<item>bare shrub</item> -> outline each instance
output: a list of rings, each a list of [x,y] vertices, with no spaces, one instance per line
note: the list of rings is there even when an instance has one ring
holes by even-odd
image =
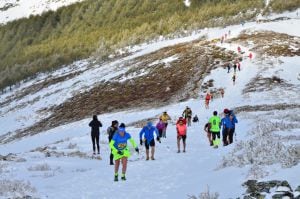
[[[71,149],[73,149],[77,147],[77,144],[76,143],[72,144],[74,143],[69,143],[68,147],[66,148]]]
[[[240,141],[231,153],[224,157],[221,164],[218,168],[222,168],[230,166],[235,166],[242,167],[246,165],[254,165],[258,166],[269,165],[280,163],[283,168],[291,167],[297,164],[299,161],[299,159],[296,145],[284,145],[284,137],[271,133],[277,131],[285,131],[294,128],[293,125],[280,122],[264,122],[259,122],[257,126],[250,132],[254,137],[253,139],[245,141]],[[248,175],[253,176],[261,176],[266,175],[261,172],[255,174],[253,168]]]
[[[250,169],[247,176],[248,179],[257,179],[262,178],[268,176],[269,173],[266,171],[264,171],[262,167],[256,164],[254,164]]]
[[[1,163],[0,161],[0,174],[4,172],[4,171],[7,166],[7,164]]]
[[[34,187],[33,188],[29,182],[25,182],[20,180],[11,180],[3,179],[5,180],[0,180],[0,196],[5,198],[10,197],[16,198],[17,197],[22,197],[30,195],[33,195],[36,191],[36,190]]]
[[[210,192],[209,186],[207,186],[207,190],[204,192],[200,193],[200,195],[198,197],[193,195],[194,196],[188,196],[189,199],[217,199],[219,198],[219,194],[217,192],[211,193],[213,192]]]
[[[28,170],[31,171],[50,171],[51,169],[51,167],[46,163],[42,163],[44,164],[38,164],[34,166],[29,167]]]

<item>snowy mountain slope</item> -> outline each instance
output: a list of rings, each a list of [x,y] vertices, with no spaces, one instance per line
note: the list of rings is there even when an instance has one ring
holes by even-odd
[[[287,145],[291,150],[295,146],[299,146],[299,108],[283,110],[276,108],[270,111],[245,111],[237,113],[239,121],[236,130],[237,134],[233,145],[216,149],[211,148],[203,131],[203,126],[214,110],[221,112],[225,107],[232,108],[248,105],[253,106],[260,105],[271,106],[281,103],[300,104],[298,72],[299,73],[299,57],[260,57],[254,53],[254,59],[250,60],[247,56],[249,52],[247,46],[241,46],[245,52],[244,59],[241,63],[242,70],[237,72],[237,81],[234,86],[231,79],[233,72],[228,74],[225,69],[219,68],[214,70],[205,78],[203,82],[213,79],[214,88],[225,87],[225,97],[213,99],[209,110],[205,109],[203,99],[192,99],[187,101],[153,109],[141,110],[131,110],[120,112],[103,114],[99,116],[105,128],[101,129],[101,154],[102,160],[97,160],[92,155],[88,124],[89,119],[82,120],[55,128],[43,133],[28,137],[0,146],[0,155],[15,153],[18,158],[25,158],[26,162],[0,161],[1,183],[6,179],[29,181],[32,187],[36,187],[36,192],[30,191],[25,194],[46,198],[186,198],[190,195],[197,195],[209,186],[211,191],[220,193],[220,198],[236,198],[242,195],[245,190],[240,186],[247,179],[279,179],[288,180],[294,190],[299,184],[299,158],[285,148]],[[291,20],[261,24],[249,23],[242,26],[232,26],[225,29],[212,29],[202,30],[200,34],[187,38],[172,40],[141,46],[139,51],[128,57],[98,68],[88,61],[74,63],[74,67],[84,72],[67,80],[62,84],[53,85],[15,101],[11,102],[11,107],[17,107],[13,112],[5,106],[1,108],[1,125],[3,134],[36,122],[41,118],[45,116],[37,111],[54,103],[61,103],[73,94],[72,92],[87,89],[99,80],[112,78],[116,75],[110,72],[123,73],[130,69],[122,67],[124,61],[128,61],[134,57],[155,51],[162,47],[198,38],[202,34],[208,34],[208,39],[220,38],[220,36],[231,31],[231,37],[237,37],[240,32],[245,29],[270,30],[300,36],[299,28],[290,28],[300,23],[298,18]],[[141,154],[134,153],[129,162],[126,182],[112,183],[113,177],[113,167],[108,165],[109,151],[105,131],[112,120],[116,119],[127,124],[149,118],[155,118],[166,109],[173,119],[168,128],[167,139],[163,139],[161,144],[157,144],[155,161],[145,162],[144,147],[140,146]],[[188,104],[199,117],[201,122],[192,125],[188,130],[187,147],[187,153],[176,154],[176,135],[174,122]],[[289,89],[279,86],[265,92],[255,91],[244,94],[243,91],[256,76],[269,77],[275,75],[289,82],[295,88]],[[224,42],[216,44],[234,52],[240,44]],[[127,129],[138,142],[139,128],[131,126]],[[38,81],[33,81],[1,97],[1,101],[18,91]],[[19,188],[16,192],[5,191],[0,197],[18,196]],[[67,68],[59,71],[55,75],[61,75],[73,70],[71,65]],[[23,107],[18,107],[20,103],[31,101],[40,95],[39,99]],[[271,154],[284,153],[286,157],[269,156],[264,150]],[[278,148],[273,145],[267,148],[265,143],[279,143]],[[257,147],[252,148],[247,145],[253,141]],[[110,70],[103,74],[103,67]],[[267,133],[268,137],[261,137],[262,133]],[[285,163],[291,163],[290,167],[284,167]],[[283,136],[278,138],[272,131]],[[276,121],[284,127],[276,126]],[[263,131],[257,130],[257,124]],[[40,77],[42,82],[45,77]],[[53,93],[47,96],[47,92]]]
[[[52,10],[54,11],[63,6],[66,6],[77,2],[84,1],[82,0],[1,0],[0,3],[0,24],[4,24],[10,21],[11,21],[22,18],[28,17],[31,15],[39,15],[47,11]]]

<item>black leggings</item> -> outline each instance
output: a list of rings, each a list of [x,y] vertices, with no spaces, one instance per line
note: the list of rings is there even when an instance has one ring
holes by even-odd
[[[159,134],[160,139],[161,138],[163,133],[163,129],[160,129],[158,130]]]
[[[224,147],[225,146],[229,144],[233,143],[233,139],[234,131],[236,129],[232,128],[225,128],[222,133]]]
[[[219,140],[220,138],[220,132],[212,132],[212,139],[213,141],[216,140],[216,136]]]
[[[95,152],[96,147],[94,146],[97,145],[97,149],[98,153],[100,152],[99,141],[99,134],[91,134],[91,137],[93,145],[93,151]]]
[[[229,140],[229,144],[233,143],[233,137],[235,129],[236,128],[231,128],[230,130],[229,128],[228,134]]]

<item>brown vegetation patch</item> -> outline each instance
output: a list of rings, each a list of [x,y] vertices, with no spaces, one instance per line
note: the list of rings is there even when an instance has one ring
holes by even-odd
[[[222,67],[223,63],[234,59],[236,55],[234,53],[215,46],[206,41],[200,40],[182,44],[164,48],[156,52],[137,58],[129,63],[130,69],[125,73],[116,77],[109,81],[100,83],[90,90],[76,95],[62,104],[48,109],[52,115],[31,127],[17,133],[13,136],[0,139],[0,142],[10,142],[16,138],[20,138],[30,134],[34,134],[65,124],[83,119],[89,117],[94,114],[98,114],[115,111],[119,111],[138,107],[151,108],[161,106],[173,102],[183,101],[190,98],[197,97],[204,77],[213,69],[217,67]],[[171,62],[165,61],[171,57],[176,58]],[[215,63],[217,59],[219,64]]]
[[[267,105],[269,104],[257,105],[253,105],[255,106],[248,105],[234,108],[234,112],[236,113],[245,112],[249,112],[264,111],[281,110],[293,109],[300,108],[300,104],[289,104],[283,103],[281,104],[275,104]]]
[[[252,92],[260,92],[269,91],[277,87],[285,88],[287,89],[291,89],[294,87],[293,85],[288,83],[284,80],[276,76],[268,77],[257,76],[251,80],[245,87],[243,90],[243,94],[244,94]]]
[[[300,56],[300,38],[295,36],[287,35],[289,34],[278,33],[270,31],[262,31],[260,32],[244,32],[239,35],[239,37],[231,39],[231,41],[241,43],[246,46],[250,43],[254,45],[250,50],[253,51],[270,56],[285,56],[289,57],[296,56]]]

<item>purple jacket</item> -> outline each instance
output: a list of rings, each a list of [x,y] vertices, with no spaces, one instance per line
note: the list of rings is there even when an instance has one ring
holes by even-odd
[[[165,128],[165,124],[161,121],[157,123],[156,128],[159,130],[163,130]]]

